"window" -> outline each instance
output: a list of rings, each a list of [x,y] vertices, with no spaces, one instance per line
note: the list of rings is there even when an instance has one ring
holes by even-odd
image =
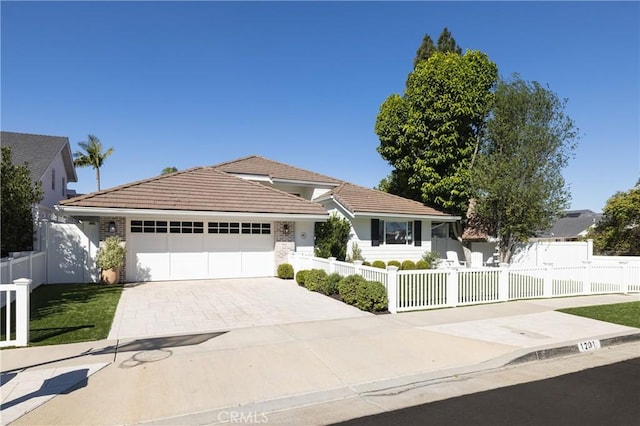
[[[208,233],[213,234],[271,234],[271,223],[250,223],[228,222],[208,222]]]
[[[433,223],[431,229],[431,236],[433,237],[444,238],[448,238],[449,236],[449,223],[445,222],[446,223]]]
[[[413,231],[412,222],[385,222],[385,234],[384,232],[385,240],[385,244],[411,244]]]
[[[398,245],[409,245],[414,244],[420,247],[422,243],[421,238],[421,221],[386,221],[378,219],[371,219],[371,242],[372,248],[383,244]],[[414,240],[414,229],[417,236]]]
[[[130,231],[133,233],[159,233],[186,234],[204,234],[204,222],[200,221],[171,221],[161,220],[157,221],[151,220],[132,220],[130,224]],[[207,233],[212,234],[265,234],[267,235],[271,233],[271,223],[251,223],[229,222],[207,222]]]
[[[51,189],[54,190],[55,190],[55,169],[52,169],[51,174],[51,183],[52,181]]]

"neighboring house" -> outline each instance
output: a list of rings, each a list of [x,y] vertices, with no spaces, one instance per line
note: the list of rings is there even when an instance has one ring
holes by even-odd
[[[69,141],[67,137],[41,135],[1,131],[0,136],[0,144],[11,148],[12,164],[21,165],[26,162],[29,168],[33,182],[42,182],[43,197],[39,205],[51,209],[62,200],[67,199],[71,194],[67,187],[68,182],[77,182],[77,176],[74,165]]]
[[[60,202],[59,210],[78,219],[99,222],[100,241],[114,233],[127,242],[127,259],[123,279],[131,281],[273,276],[278,265],[287,261],[291,252],[314,253],[314,223],[326,220],[334,212],[348,219],[352,226],[351,244],[357,242],[367,260],[418,259],[431,248],[431,229],[439,224],[460,219],[407,199],[360,186],[257,156],[250,156],[208,167],[198,167],[152,178],[81,196]]]
[[[586,235],[589,229],[596,225],[603,215],[600,213],[596,213],[590,210],[574,210],[572,211],[566,211],[564,215],[556,220],[549,231],[539,234],[536,238],[532,238],[531,241],[577,241]]]

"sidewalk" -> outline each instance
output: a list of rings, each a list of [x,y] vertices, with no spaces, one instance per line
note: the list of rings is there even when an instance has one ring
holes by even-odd
[[[228,415],[252,407],[257,415],[336,401],[348,401],[355,396],[374,393],[415,383],[498,368],[532,353],[537,359],[577,351],[576,343],[597,339],[604,346],[621,342],[620,336],[635,336],[628,341],[638,338],[640,330],[554,312],[557,308],[636,301],[640,297],[636,294],[521,301],[419,312],[246,328],[190,336],[97,342],[2,351],[2,424],[132,424],[150,422],[157,424],[208,424],[231,420]]]

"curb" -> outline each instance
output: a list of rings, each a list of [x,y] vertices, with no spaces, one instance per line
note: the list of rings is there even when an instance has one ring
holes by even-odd
[[[510,361],[505,366],[517,365],[523,363],[550,359],[558,357],[591,351],[602,347],[634,342],[640,340],[640,333],[633,333],[606,338],[590,340],[564,346],[537,350],[521,356]],[[584,346],[590,346],[587,348]]]

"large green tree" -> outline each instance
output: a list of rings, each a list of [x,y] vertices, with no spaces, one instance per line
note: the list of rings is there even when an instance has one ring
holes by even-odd
[[[168,166],[170,167],[166,167],[161,171],[161,175],[164,175],[174,173],[178,171],[178,169],[177,168],[173,166]]]
[[[10,252],[32,250],[34,226],[32,211],[32,206],[40,201],[43,196],[41,185],[31,181],[30,172],[27,165],[13,165],[11,158],[11,149],[4,145],[1,149],[0,196],[1,216],[1,255],[6,256]]]
[[[439,52],[444,53],[449,52],[461,55],[463,50],[459,47],[449,30],[445,27],[438,38],[437,45],[434,44],[432,39],[427,33],[424,37],[421,44],[416,53],[413,63],[415,69],[418,63],[426,60],[434,54],[432,53]]]
[[[518,243],[526,240],[540,231],[549,229],[553,222],[568,206],[570,196],[561,172],[570,159],[578,139],[578,132],[574,123],[565,113],[566,100],[560,100],[555,93],[536,82],[526,82],[517,74],[508,79],[499,81],[496,87],[494,105],[487,124],[476,166],[473,170],[473,186],[475,200],[475,220],[488,234],[499,238],[500,262],[509,262]]]
[[[377,151],[394,167],[391,174],[380,182],[379,189],[416,200],[464,218],[471,198],[470,183],[470,173],[483,131],[484,124],[493,102],[492,90],[498,78],[497,66],[482,52],[469,50],[463,55],[450,52],[435,52],[427,59],[419,62],[407,80],[404,95],[394,94],[388,97],[381,106],[375,125],[375,131],[380,141]],[[463,222],[456,227],[456,236],[461,240]]]
[[[587,238],[594,239],[594,251],[599,254],[612,255],[623,255],[640,256],[640,179],[633,188],[626,192],[619,192],[613,195],[607,202],[604,208],[603,217],[593,229],[589,231]]]
[[[83,151],[78,151],[74,153],[74,165],[77,167],[92,167],[96,172],[97,190],[100,191],[100,169],[103,165],[105,160],[114,152],[113,148],[110,148],[103,152],[103,147],[101,141],[95,136],[90,134],[87,141],[77,143]]]

